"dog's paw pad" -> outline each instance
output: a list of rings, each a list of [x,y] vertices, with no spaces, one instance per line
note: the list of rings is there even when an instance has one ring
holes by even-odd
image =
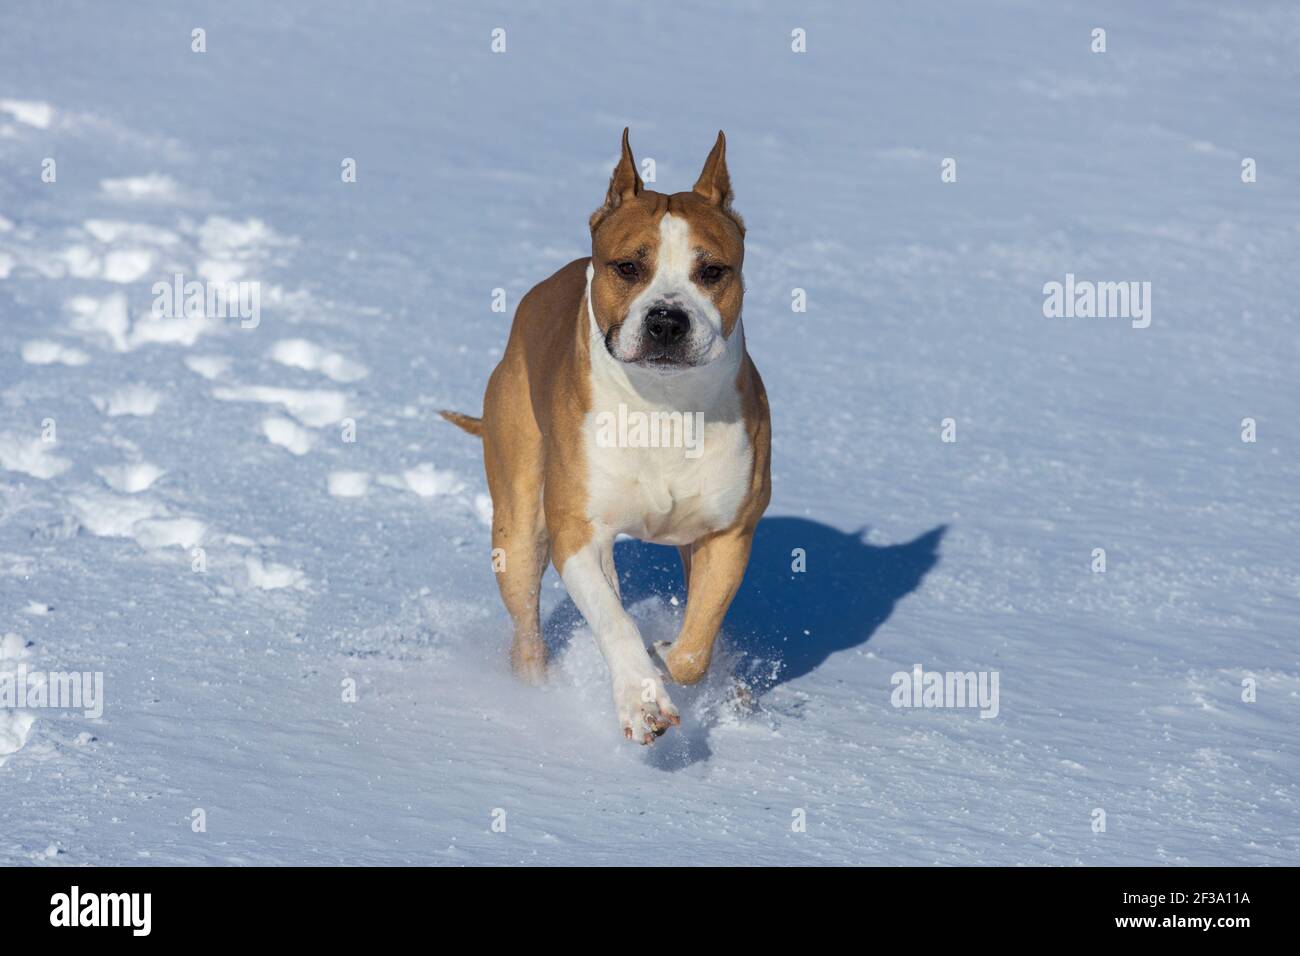
[[[656,677],[647,677],[638,682],[627,682],[615,690],[615,697],[624,738],[640,741],[644,745],[652,744],[656,738],[663,735],[670,727],[680,725],[680,715],[668,696],[661,681]]]

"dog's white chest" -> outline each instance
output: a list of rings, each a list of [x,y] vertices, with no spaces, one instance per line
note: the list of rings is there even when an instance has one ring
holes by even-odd
[[[732,523],[751,483],[752,451],[736,399],[710,409],[670,408],[634,402],[619,390],[596,387],[592,410],[587,419],[588,517],[614,531],[661,544],[686,544]]]

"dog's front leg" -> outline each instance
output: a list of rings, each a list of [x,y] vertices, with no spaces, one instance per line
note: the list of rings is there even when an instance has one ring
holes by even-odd
[[[557,555],[568,555],[557,562],[562,579],[570,596],[590,626],[611,672],[615,705],[625,737],[648,744],[680,720],[634,622],[624,609],[619,598],[612,553],[614,535],[594,528],[560,530],[555,537]]]
[[[753,530],[745,526],[712,533],[694,543],[688,560],[684,558],[683,565],[689,568],[688,599],[682,628],[676,641],[672,645],[658,644],[655,648],[665,662],[673,681],[684,684],[695,683],[703,677],[709,666],[715,641],[728,608],[741,584],[751,551]]]

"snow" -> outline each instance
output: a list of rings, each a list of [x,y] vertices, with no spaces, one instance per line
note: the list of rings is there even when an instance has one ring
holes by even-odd
[[[276,343],[269,354],[273,360],[287,366],[312,371],[318,371],[337,382],[350,383],[366,377],[369,371],[363,366],[336,352],[330,352],[305,339],[288,339]]]
[[[137,462],[97,467],[94,472],[101,477],[109,487],[116,491],[132,494],[148,490],[165,472],[148,462]]]
[[[0,113],[7,113],[19,122],[40,129],[48,129],[52,121],[53,111],[49,104],[37,101],[28,101],[8,99],[0,99]]]
[[[330,472],[327,476],[327,486],[330,494],[339,497],[363,497],[367,494],[370,484],[370,475],[366,472],[339,470]]]
[[[137,383],[116,389],[108,396],[92,396],[91,401],[100,412],[110,417],[129,415],[147,417],[153,415],[162,399],[162,395],[146,385]]]
[[[72,366],[85,365],[89,360],[89,356],[84,351],[46,340],[32,340],[22,344],[20,353],[23,360],[31,364],[41,365],[60,363]]]
[[[1300,15],[1292,3],[1027,4],[754,7],[627,7],[569,2],[522,8],[227,3],[152,3],[5,16],[0,38],[0,313],[0,672],[103,672],[104,716],[0,706],[0,864],[471,863],[1278,864],[1300,862],[1300,688],[1296,262],[1300,233],[1297,181]],[[603,661],[552,572],[542,586],[552,679],[537,690],[514,682],[490,561],[490,511],[477,441],[436,418],[444,406],[475,414],[516,304],[531,285],[587,250],[586,218],[602,197],[624,124],[663,190],[688,189],[721,126],[747,238],[745,333],[773,406],[773,500],[710,678],[672,693],[684,723],[647,750],[619,739]],[[647,641],[672,639],[684,607],[676,554],[629,540],[618,542],[624,598]],[[1044,285],[1066,279],[1152,283],[1150,327],[1121,318],[1044,317]],[[999,709],[893,707],[894,678],[924,672],[998,673]],[[154,313],[156,282],[257,283],[261,318]],[[193,27],[207,30],[208,53],[190,52]],[[489,51],[493,28],[507,29],[507,53]],[[808,53],[790,52],[793,28],[807,30]],[[1088,49],[1096,26],[1107,29],[1107,52]]]
[[[155,172],[140,176],[106,179],[102,180],[100,184],[101,191],[110,198],[126,202],[134,202],[152,200],[163,202],[175,201],[178,191],[176,183],[169,177]]]

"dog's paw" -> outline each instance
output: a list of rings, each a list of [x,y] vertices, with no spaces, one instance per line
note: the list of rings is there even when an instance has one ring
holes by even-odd
[[[624,737],[646,745],[651,744],[669,728],[680,724],[680,716],[668,695],[661,680],[656,676],[647,676],[637,679],[630,679],[615,683],[614,699]]]
[[[545,655],[520,653],[512,649],[511,660],[512,669],[517,679],[527,684],[537,686],[546,682],[547,670]]]

